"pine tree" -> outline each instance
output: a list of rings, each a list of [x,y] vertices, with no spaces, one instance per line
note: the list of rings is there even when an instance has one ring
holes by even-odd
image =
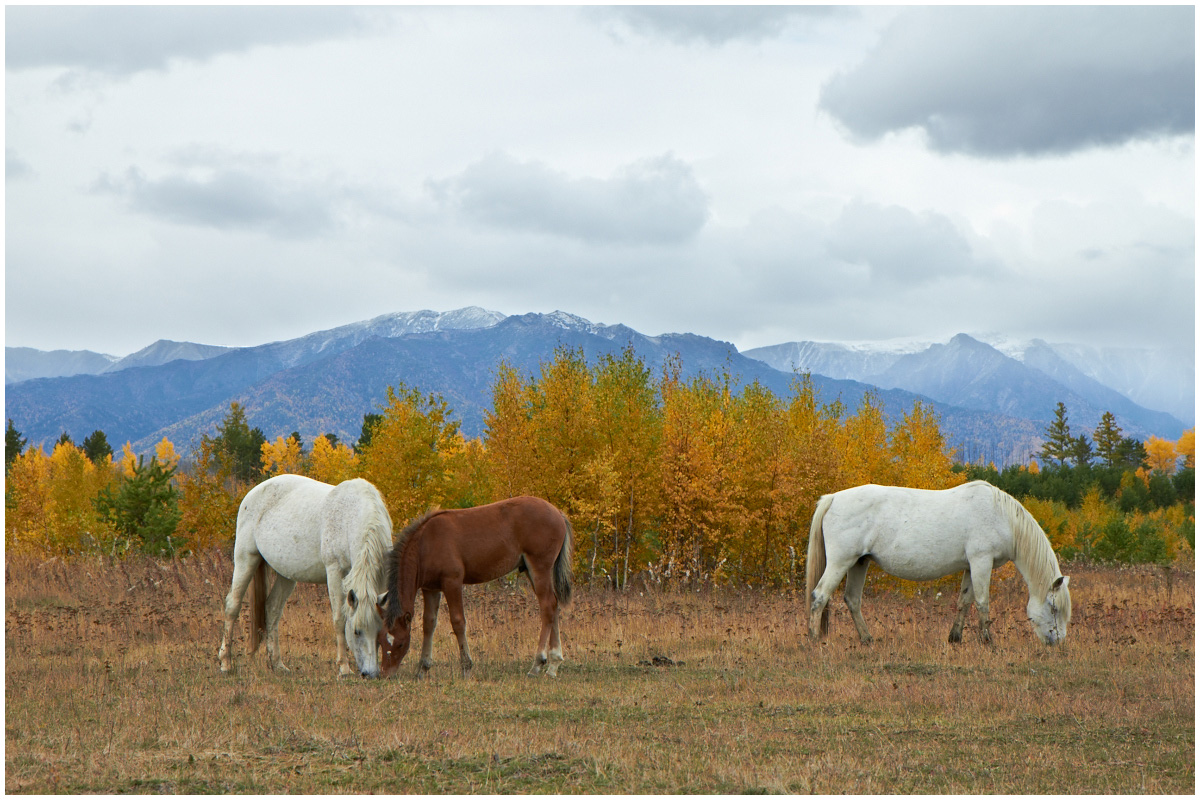
[[[171,482],[176,469],[165,467],[152,457],[149,466],[144,465],[144,457],[139,457],[132,476],[119,481],[115,490],[110,486],[104,488],[94,502],[102,520],[112,525],[130,541],[138,543],[143,552],[153,555],[173,555],[178,544],[173,537],[181,516],[178,502],[179,492]]]
[[[1073,462],[1076,466],[1083,467],[1091,466],[1093,455],[1092,445],[1084,433],[1076,437],[1071,437],[1070,456]]]
[[[1058,402],[1054,412],[1054,419],[1044,431],[1046,440],[1041,449],[1041,458],[1045,461],[1052,462],[1056,461],[1061,467],[1071,455],[1073,443],[1068,422],[1067,411],[1064,403]]]
[[[7,420],[5,448],[6,475],[15,459],[22,454],[28,441],[17,431],[11,418]]]
[[[113,455],[113,450],[102,430],[97,429],[84,439],[82,447],[84,453],[93,464],[100,464],[106,457]]]
[[[1117,425],[1114,415],[1110,412],[1105,412],[1093,436],[1096,456],[1102,460],[1105,466],[1112,467],[1117,465],[1117,451],[1121,441],[1122,429]]]
[[[240,403],[233,401],[230,406],[230,412],[218,427],[218,435],[214,441],[216,445],[215,451],[222,468],[235,480],[244,483],[257,483],[262,477],[261,449],[266,440],[265,436],[259,428],[249,428],[244,408]]]

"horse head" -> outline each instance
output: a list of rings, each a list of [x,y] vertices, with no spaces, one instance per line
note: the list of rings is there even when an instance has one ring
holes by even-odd
[[[413,616],[411,610],[402,613],[388,624],[384,624],[378,632],[378,644],[383,654],[381,668],[382,677],[390,677],[398,670],[399,666],[409,649],[411,641],[411,624]],[[386,619],[385,605],[380,604],[379,611],[382,617]]]
[[[379,611],[379,601],[385,599],[385,595],[381,595],[375,602],[364,602],[352,589],[346,593],[345,626],[344,634],[346,642],[362,677],[371,678],[379,677],[380,671],[376,644],[383,629],[382,617]]]
[[[1031,595],[1027,608],[1027,612],[1037,638],[1044,644],[1053,645],[1065,639],[1071,616],[1071,600],[1069,590],[1069,576],[1060,576],[1054,581],[1044,597],[1040,600]]]

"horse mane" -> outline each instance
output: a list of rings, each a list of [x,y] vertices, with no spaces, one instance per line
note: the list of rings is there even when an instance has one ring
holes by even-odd
[[[407,524],[398,535],[387,561],[387,575],[386,579],[387,595],[384,622],[390,628],[403,613],[399,580],[400,568],[409,544],[415,539],[416,532],[433,517],[444,512],[439,508],[431,508]]]
[[[359,616],[374,611],[376,599],[380,591],[378,577],[385,568],[392,541],[392,522],[381,497],[376,491],[375,497],[378,501],[369,505],[369,516],[360,533],[360,540],[355,559],[344,581],[345,589],[353,591],[359,600],[354,615],[357,621],[365,623]]]
[[[1020,502],[1008,494],[990,484],[986,484],[994,491],[995,497],[1011,526],[1014,548],[1014,561],[1024,576],[1029,588],[1031,597],[1044,598],[1054,580],[1062,575],[1059,564],[1048,538],[1036,520]]]

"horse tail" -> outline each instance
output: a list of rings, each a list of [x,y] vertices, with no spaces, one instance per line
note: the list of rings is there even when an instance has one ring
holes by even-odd
[[[810,619],[812,607],[814,590],[826,568],[826,551],[823,530],[823,519],[835,496],[831,494],[822,496],[818,503],[811,523],[806,568],[806,610]],[[820,623],[820,635],[828,634],[830,608],[827,603],[822,613]]]
[[[570,603],[573,589],[572,580],[573,540],[573,533],[571,524],[564,513],[562,517],[565,527],[564,541],[554,564],[553,573],[553,581],[555,594],[559,603],[565,605]]]
[[[250,604],[251,618],[251,630],[248,650],[250,654],[255,653],[263,638],[266,627],[266,572],[267,566],[265,560],[261,558],[254,573],[252,585],[252,599]]]

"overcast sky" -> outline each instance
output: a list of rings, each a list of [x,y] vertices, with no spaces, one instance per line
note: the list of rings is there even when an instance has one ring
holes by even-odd
[[[508,314],[561,310],[648,333],[693,332],[750,347],[796,340],[945,339],[958,332],[1171,348],[1195,358],[1195,20],[1193,7],[732,7],[665,8],[7,7],[6,20],[6,345],[128,354],[160,338],[240,346],[285,339],[394,311],[481,306]]]

